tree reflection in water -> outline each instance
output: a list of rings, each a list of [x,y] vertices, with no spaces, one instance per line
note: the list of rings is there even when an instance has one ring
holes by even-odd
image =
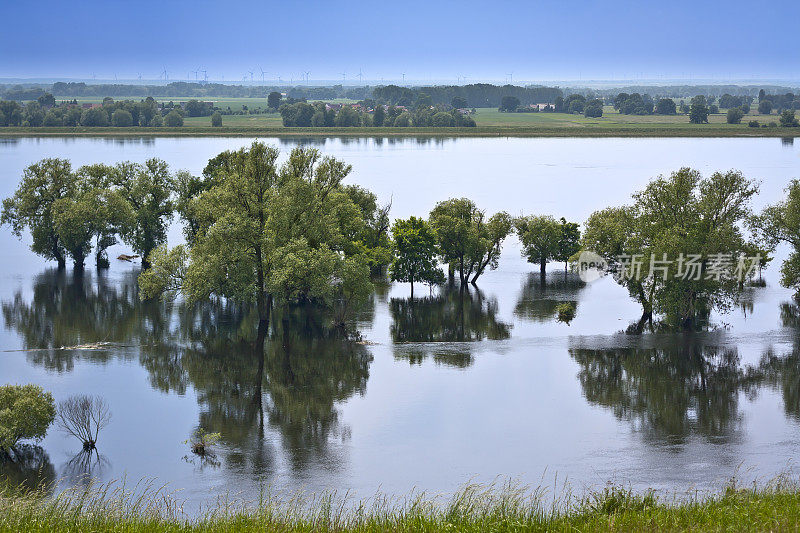
[[[514,310],[514,314],[521,318],[537,322],[546,322],[554,320],[557,314],[556,307],[562,303],[571,303],[577,309],[581,291],[585,290],[586,285],[577,274],[556,272],[548,275],[543,285],[539,273],[530,273],[524,284],[518,301]]]
[[[194,305],[139,301],[135,270],[112,284],[105,278],[48,270],[34,278],[32,297],[26,298],[21,291],[2,305],[6,326],[20,334],[30,363],[60,372],[71,372],[78,359],[104,363],[112,357],[134,357],[138,352],[140,364],[148,371],[151,385],[158,390],[183,394],[191,387],[196,391],[201,410],[198,425],[209,432],[221,432],[224,458],[231,466],[246,465],[259,473],[270,469],[275,459],[266,432],[276,430],[295,470],[304,468],[308,462],[330,453],[332,438],[345,438],[349,431],[340,420],[337,404],[365,391],[372,356],[368,348],[331,325],[329,313],[309,305],[277,310],[270,331],[259,331],[257,316],[249,306],[220,301]],[[102,456],[77,456],[65,466],[76,478],[105,466]],[[114,345],[98,350],[59,349],[99,341],[110,342]],[[366,309],[355,318],[360,322],[369,321],[374,310]]]
[[[388,302],[392,317],[391,336],[394,343],[394,358],[408,361],[411,365],[418,365],[431,356],[436,364],[459,368],[468,368],[474,361],[471,347],[466,343],[485,339],[504,340],[510,337],[511,325],[497,319],[497,301],[485,297],[478,289],[446,287],[436,296],[417,298],[393,298]],[[426,345],[412,343],[435,343]]]
[[[18,445],[12,452],[0,452],[0,482],[6,483],[12,487],[21,487],[27,489],[43,489],[49,492],[53,489],[56,479],[55,469],[47,453],[38,445]]]
[[[104,275],[93,276],[90,272],[69,273],[64,270],[50,269],[36,276],[33,281],[32,296],[29,301],[20,290],[10,301],[3,302],[2,309],[6,327],[14,330],[19,334],[30,361],[51,371],[71,372],[77,359],[105,362],[112,355],[112,349],[75,350],[62,348],[98,342],[139,345],[168,335],[169,317],[168,305],[158,302],[140,302],[136,280],[138,271],[127,273],[120,282],[109,282]],[[117,348],[113,354],[119,357],[131,357],[133,352]]]
[[[109,470],[111,464],[107,457],[99,453],[98,449],[90,449],[88,450],[82,450],[70,459],[61,469],[61,477],[71,482],[87,486],[99,479]]]
[[[329,457],[331,438],[347,436],[349,430],[341,424],[336,405],[355,394],[364,394],[372,356],[367,347],[348,338],[338,329],[328,327],[325,315],[306,305],[276,311],[271,332],[259,328],[256,314],[250,308],[217,302],[184,308],[179,313],[179,344],[143,347],[142,363],[151,372],[153,383],[165,390],[184,390],[188,383],[195,389],[201,409],[199,426],[209,432],[221,434],[222,453],[228,466],[266,472],[273,468],[275,451],[265,433],[271,428],[278,431],[293,468],[301,471],[310,461]]]
[[[637,430],[643,432],[647,437],[670,444],[682,444],[692,435],[699,435],[713,442],[728,442],[736,437],[740,428],[739,392],[754,394],[760,381],[760,374],[752,369],[742,369],[737,349],[705,345],[699,342],[691,342],[672,344],[668,341],[659,347],[631,347],[604,349],[577,347],[570,348],[570,354],[580,367],[578,377],[586,398],[590,403],[611,409],[617,418],[632,422]]]
[[[486,339],[501,340],[510,338],[511,325],[497,319],[497,300],[487,298],[478,290],[460,289],[447,287],[435,296],[419,298],[392,298],[389,303],[392,319],[391,336],[394,343],[413,342],[468,342]]]

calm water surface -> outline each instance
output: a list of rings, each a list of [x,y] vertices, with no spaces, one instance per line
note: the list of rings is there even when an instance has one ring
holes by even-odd
[[[543,287],[534,266],[523,261],[516,240],[508,240],[498,270],[483,275],[478,289],[465,294],[441,291],[410,302],[407,284],[379,287],[356,325],[367,343],[349,343],[329,337],[314,317],[297,312],[283,316],[262,353],[252,349],[255,334],[251,312],[234,306],[139,303],[136,291],[137,266],[115,261],[108,273],[57,272],[4,229],[0,230],[0,299],[5,327],[0,333],[0,383],[38,383],[60,400],[77,393],[102,394],[112,407],[113,421],[100,437],[100,457],[76,457],[80,446],[54,428],[23,465],[1,467],[10,475],[59,479],[61,488],[78,482],[86,471],[103,480],[157,478],[197,505],[225,492],[252,499],[263,485],[286,491],[335,489],[366,497],[379,491],[400,495],[414,489],[448,493],[466,482],[508,476],[533,485],[567,479],[578,488],[614,481],[669,491],[716,488],[735,473],[744,479],[764,479],[791,468],[800,450],[800,312],[777,282],[783,249],[766,273],[767,287],[751,289],[735,312],[713,318],[717,331],[694,335],[647,335],[637,338],[618,333],[641,315],[638,306],[609,278],[585,286],[554,264]],[[544,213],[582,221],[595,209],[621,204],[652,177],[689,165],[706,173],[734,168],[763,182],[756,206],[776,201],[791,178],[800,177],[800,146],[774,139],[463,139],[434,141],[353,139],[316,142],[321,150],[354,165],[350,180],[393,202],[393,216],[426,215],[438,200],[467,195],[489,212]],[[25,166],[43,157],[68,157],[75,164],[163,158],[174,168],[199,173],[211,155],[250,143],[246,138],[156,139],[0,139],[0,196],[11,195]],[[185,441],[197,426],[223,434],[216,462],[189,457]],[[577,303],[577,317],[569,327],[554,321],[555,306],[564,300]],[[94,351],[59,349],[93,341],[114,342],[114,348]],[[266,140],[288,150],[299,141]],[[173,244],[181,239],[177,223],[170,233]],[[109,256],[129,251],[118,245]]]

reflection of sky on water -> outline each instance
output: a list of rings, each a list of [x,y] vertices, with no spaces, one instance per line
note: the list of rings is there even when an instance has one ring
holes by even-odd
[[[231,329],[248,319],[246,312],[209,306],[187,313],[178,305],[143,305],[136,299],[134,266],[113,261],[111,271],[100,277],[91,270],[79,281],[68,272],[60,278],[5,230],[0,235],[5,255],[0,280],[5,328],[0,331],[0,348],[52,347],[104,340],[125,345],[97,352],[53,350],[0,353],[0,373],[6,381],[39,383],[60,399],[85,391],[107,397],[115,416],[100,444],[104,479],[158,477],[195,502],[225,491],[253,496],[263,482],[279,489],[352,489],[359,493],[451,490],[469,479],[487,481],[504,474],[538,485],[544,472],[582,484],[601,484],[611,479],[664,489],[717,486],[742,464],[750,478],[783,470],[800,448],[797,384],[796,332],[797,311],[785,305],[791,294],[776,283],[784,249],[765,273],[768,286],[750,291],[747,305],[712,320],[720,330],[695,335],[691,342],[674,335],[616,336],[641,312],[611,277],[586,285],[563,279],[563,265],[554,265],[543,288],[511,238],[503,252],[499,270],[485,274],[467,299],[434,293],[410,307],[407,285],[380,288],[358,322],[367,344],[346,346],[335,340],[291,337],[290,351],[283,350],[284,338],[268,345],[263,363]],[[393,216],[424,215],[437,200],[467,194],[490,212],[504,208],[513,214],[547,212],[581,221],[596,208],[623,203],[652,176],[690,163],[704,171],[734,168],[763,181],[759,205],[776,200],[789,179],[799,175],[798,148],[772,139],[500,139],[419,140],[327,139],[317,146],[354,164],[353,180],[393,200]],[[77,164],[160,156],[176,167],[199,172],[209,155],[250,142],[245,139],[155,139],[128,142],[87,139],[22,139],[0,144],[0,194],[11,193],[24,165],[45,156],[68,156]],[[185,441],[198,424],[223,433],[217,469],[185,462]],[[63,476],[79,450],[54,428],[41,445],[47,456],[31,456]],[[554,305],[563,301],[577,302],[577,316],[569,326],[553,320]],[[170,238],[178,240],[181,229],[173,227]]]

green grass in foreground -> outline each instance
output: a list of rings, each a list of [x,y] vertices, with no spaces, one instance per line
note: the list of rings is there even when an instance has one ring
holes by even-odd
[[[0,531],[59,532],[115,531],[138,532],[163,531],[185,532],[204,531],[330,531],[353,532],[389,531],[751,531],[797,531],[800,527],[800,485],[783,477],[761,488],[739,489],[730,487],[714,496],[668,501],[660,500],[652,493],[639,494],[617,487],[611,487],[579,499],[570,497],[550,505],[542,504],[541,491],[531,493],[511,485],[468,486],[446,502],[422,496],[406,498],[401,504],[379,496],[363,503],[342,501],[330,496],[277,501],[267,497],[254,506],[221,503],[198,518],[187,518],[174,499],[158,490],[127,491],[106,486],[91,490],[73,490],[51,499],[35,494],[24,495],[8,490],[0,491]]]

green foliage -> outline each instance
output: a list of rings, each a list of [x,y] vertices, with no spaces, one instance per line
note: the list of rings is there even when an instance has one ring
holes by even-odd
[[[168,113],[163,119],[163,124],[168,127],[182,127],[184,124],[184,120],[180,113],[174,110]]]
[[[740,124],[742,119],[744,116],[744,112],[739,108],[729,108],[726,117],[727,124]]]
[[[584,115],[588,118],[597,118],[602,117],[603,113],[603,106],[602,101],[596,99],[587,103],[584,109]]]
[[[95,127],[104,127],[109,125],[109,117],[107,112],[102,108],[97,107],[84,110],[81,116],[80,122],[82,126]]]
[[[692,98],[689,113],[689,121],[693,124],[699,124],[708,123],[708,116],[710,112],[706,100],[704,96],[699,95]]]
[[[792,247],[792,251],[781,267],[781,284],[786,287],[794,289],[796,295],[800,295],[800,180],[794,179],[786,189],[786,197],[783,201],[766,207],[759,215],[752,218],[750,223],[758,232],[762,240],[762,245],[769,249],[773,249],[780,243],[787,243]]]
[[[452,98],[450,103],[453,108],[458,109],[463,109],[468,107],[468,103],[466,99],[460,96],[456,96]]]
[[[4,200],[0,222],[9,225],[16,236],[21,238],[23,230],[29,229],[32,236],[31,250],[47,259],[56,260],[63,267],[65,263],[64,245],[55,228],[54,204],[60,199],[73,197],[77,191],[76,179],[68,160],[60,159],[44,159],[39,162],[28,166],[24,171],[22,180],[13,196]]]
[[[162,160],[154,158],[143,164],[126,162],[118,164],[111,173],[110,181],[118,193],[130,206],[133,215],[121,236],[123,240],[138,254],[142,257],[142,264],[146,269],[149,265],[149,254],[158,246],[166,241],[168,223],[172,219],[175,206],[172,196],[176,188],[175,178],[170,174],[167,163]]]
[[[191,213],[196,225],[185,264],[180,259],[186,256],[184,251],[161,251],[153,255],[155,273],[141,278],[148,297],[159,291],[181,291],[191,301],[215,296],[256,303],[261,321],[268,321],[273,302],[310,301],[333,306],[344,301],[350,309],[363,297],[369,284],[368,259],[360,254],[362,248],[356,239],[364,230],[363,212],[341,184],[352,167],[330,157],[321,158],[317,149],[293,149],[284,165],[277,166],[278,150],[255,141],[250,147],[218,155],[207,187],[197,187],[199,195],[182,199],[186,211]]]
[[[796,127],[800,126],[800,124],[795,116],[795,111],[791,110],[784,110],[781,115],[779,121],[781,126],[786,127]]]
[[[511,219],[505,212],[498,213],[486,221],[484,212],[479,210],[473,202],[465,197],[439,202],[430,213],[429,221],[435,232],[437,239],[437,245],[442,261],[449,264],[451,273],[457,271],[462,285],[470,282],[474,283],[487,267],[492,269],[496,268],[502,243],[511,230]]]
[[[451,114],[444,112],[439,112],[434,114],[432,118],[432,123],[434,127],[454,127],[454,120]]]
[[[222,115],[217,111],[215,111],[211,116],[211,126],[214,127],[222,127],[223,123]]]
[[[576,313],[575,304],[568,302],[564,302],[556,306],[557,319],[559,322],[563,322],[568,325],[574,318]]]
[[[544,277],[547,262],[561,257],[561,249],[566,247],[567,239],[562,239],[562,229],[562,225],[551,216],[529,216],[518,218],[513,222],[519,239],[522,245],[522,252],[529,262],[540,265],[540,274]]]
[[[420,282],[430,285],[444,283],[444,274],[437,265],[436,256],[436,239],[433,230],[425,220],[413,216],[405,220],[400,219],[396,220],[392,227],[392,235],[394,247],[394,257],[390,266],[390,273],[392,281],[407,282],[411,283],[411,294],[413,299],[413,288],[415,282]]]
[[[0,387],[0,452],[7,452],[12,449],[22,440],[32,439],[38,441],[44,437],[48,428],[55,419],[55,405],[51,394],[43,391],[40,387],[33,385],[7,385]]]
[[[270,92],[267,98],[267,104],[269,108],[276,110],[280,107],[281,103],[282,96],[280,92],[274,91]]]
[[[622,276],[618,280],[643,307],[642,319],[635,329],[639,331],[655,312],[664,317],[666,327],[673,329],[695,329],[701,325],[711,310],[728,311],[741,293],[742,287],[733,274],[740,255],[752,256],[762,252],[761,248],[743,236],[741,226],[750,214],[750,201],[758,190],[758,185],[738,172],[715,173],[703,179],[699,172],[684,167],[668,177],[659,177],[635,194],[633,206],[606,209],[592,214],[586,222],[582,245],[585,250],[591,250],[603,256],[612,267],[619,267],[619,256],[639,254],[647,263],[643,267],[641,276]],[[680,253],[700,255],[703,259],[702,275],[695,279],[677,276],[680,265],[675,256]],[[720,276],[707,276],[708,260],[714,254],[730,254],[731,264],[719,266]],[[651,256],[660,260],[665,256],[673,261],[665,268],[647,277]]]
[[[771,100],[761,100],[757,108],[759,113],[765,115],[771,114],[773,108],[773,104]]]
[[[501,103],[498,109],[503,112],[515,112],[520,105],[520,101],[517,97],[513,96],[502,96]]]
[[[133,118],[130,112],[123,109],[117,109],[112,115],[112,125],[116,127],[129,127],[133,125]]]
[[[672,98],[662,98],[658,100],[655,109],[655,113],[661,115],[676,115],[677,109],[675,102]]]

